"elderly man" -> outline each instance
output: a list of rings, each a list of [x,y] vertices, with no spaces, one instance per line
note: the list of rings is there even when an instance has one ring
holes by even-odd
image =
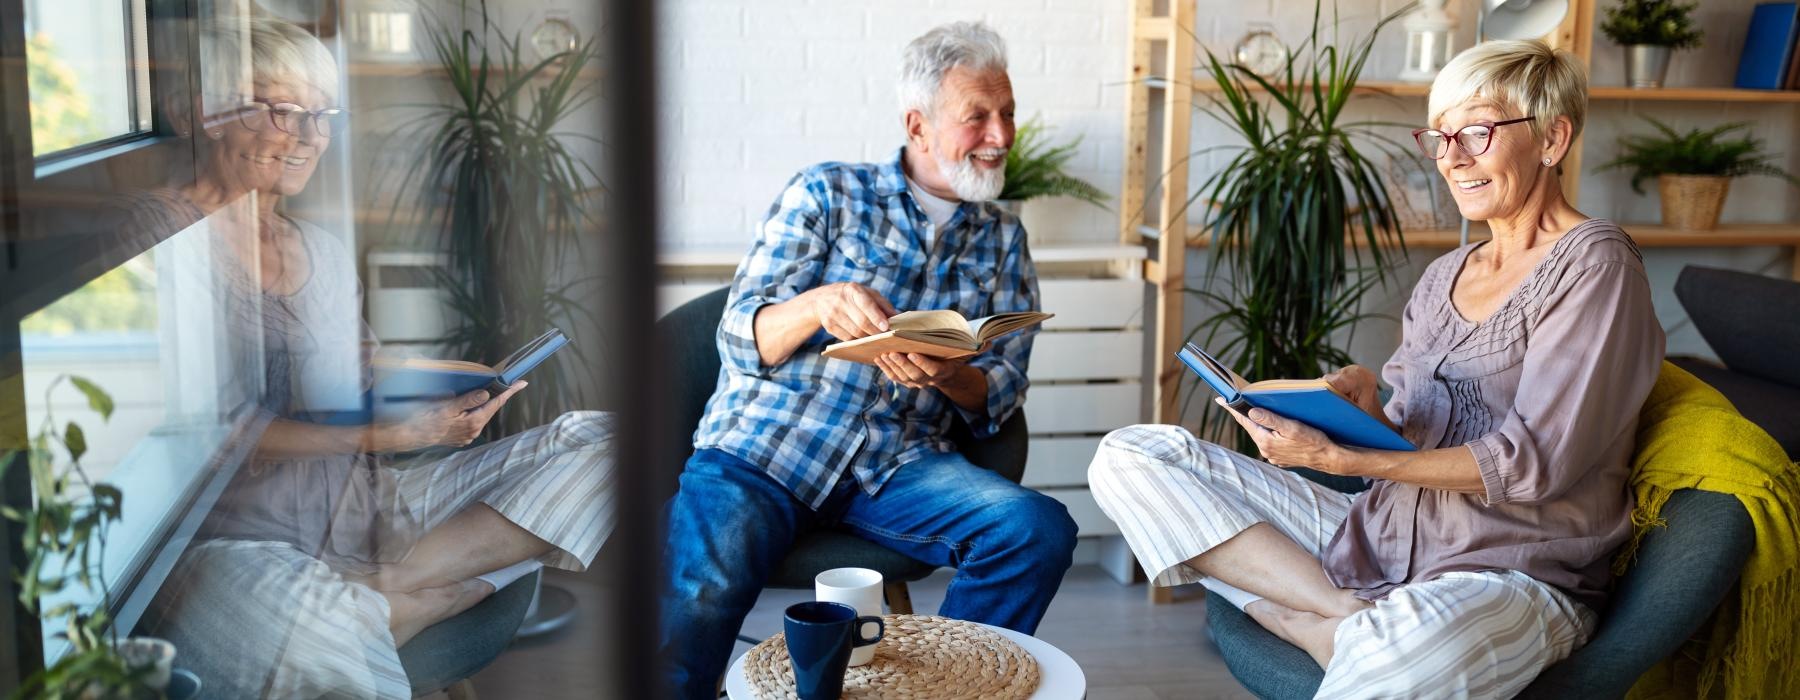
[[[884,163],[824,163],[801,171],[778,198],[736,276],[717,340],[724,365],[676,495],[668,506],[667,580],[663,603],[663,650],[681,697],[712,698],[737,631],[768,577],[803,531],[828,524],[926,562],[958,568],[939,614],[1033,632],[1070,563],[1076,529],[1062,504],[967,462],[945,436],[958,415],[979,438],[991,435],[1023,404],[1032,331],[1014,333],[965,362],[889,353],[872,366],[821,357],[825,345],[883,332],[896,309],[953,309],[970,318],[1039,307],[1035,274],[1020,221],[989,203],[1003,186],[1005,154],[1014,138],[1014,106],[1001,38],[981,24],[957,23],[936,28],[907,45],[900,89],[907,143]]]

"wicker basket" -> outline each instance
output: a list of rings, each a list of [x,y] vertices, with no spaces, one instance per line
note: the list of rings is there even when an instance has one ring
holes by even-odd
[[[1719,176],[1677,175],[1659,175],[1658,182],[1661,201],[1663,225],[1684,230],[1713,230],[1717,225],[1722,207],[1727,196],[1731,178]]]

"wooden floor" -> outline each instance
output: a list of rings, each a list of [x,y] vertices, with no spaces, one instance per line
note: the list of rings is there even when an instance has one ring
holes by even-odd
[[[1153,606],[1148,603],[1144,584],[1121,586],[1095,567],[1077,567],[1070,572],[1036,635],[1070,654],[1087,675],[1091,700],[1194,700],[1253,697],[1232,678],[1204,632],[1205,600],[1195,597],[1198,590],[1183,592],[1177,603]],[[550,572],[545,579],[572,591],[581,603],[583,612],[569,628],[533,640],[521,641],[473,680],[480,696],[487,700],[516,698],[593,699],[607,676],[608,627],[593,611],[602,610],[607,588],[601,577]],[[744,624],[743,633],[760,639],[780,630],[781,611],[791,603],[811,599],[810,591],[766,591]],[[917,613],[935,612],[953,572],[944,570],[910,587]],[[734,658],[750,647],[740,642],[733,651]]]

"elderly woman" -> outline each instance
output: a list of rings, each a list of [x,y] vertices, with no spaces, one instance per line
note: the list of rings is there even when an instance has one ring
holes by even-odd
[[[411,697],[396,650],[419,631],[472,605],[538,563],[579,571],[589,564],[611,530],[611,416],[595,412],[566,413],[551,424],[461,452],[524,382],[492,397],[483,391],[428,406],[396,421],[346,425],[320,416],[359,402],[368,377],[367,340],[351,251],[332,233],[283,213],[281,202],[305,189],[343,120],[336,102],[337,69],[327,48],[293,24],[257,16],[244,23],[208,24],[201,33],[205,90],[220,102],[172,112],[209,114],[208,119],[175,119],[200,156],[194,182],[134,198],[126,226],[141,235],[168,236],[181,229],[181,261],[198,263],[223,308],[233,373],[249,398],[238,435],[251,457],[231,481],[145,619],[151,633],[172,638],[218,697]]]
[[[1609,584],[1609,555],[1630,533],[1628,473],[1638,412],[1657,376],[1664,345],[1638,251],[1618,225],[1580,214],[1563,197],[1556,173],[1585,120],[1586,79],[1574,60],[1539,43],[1494,41],[1461,53],[1436,79],[1429,98],[1430,128],[1415,131],[1422,153],[1435,161],[1466,218],[1488,222],[1493,239],[1461,247],[1430,264],[1405,306],[1402,344],[1381,371],[1394,393],[1383,408],[1372,371],[1351,365],[1325,377],[1333,388],[1420,448],[1406,453],[1335,445],[1318,430],[1259,409],[1235,417],[1256,441],[1266,463],[1199,440],[1176,426],[1134,426],[1107,436],[1089,472],[1094,493],[1157,585],[1198,582],[1224,594],[1268,630],[1308,652],[1325,671],[1319,697],[1510,696],[1589,639]],[[1297,466],[1366,479],[1372,487],[1355,497],[1326,488],[1276,466]]]

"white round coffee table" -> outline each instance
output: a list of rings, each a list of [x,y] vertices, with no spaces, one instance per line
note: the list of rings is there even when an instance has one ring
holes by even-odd
[[[1015,631],[983,624],[983,626],[1008,638],[1032,655],[1039,664],[1040,678],[1037,689],[1029,700],[1079,700],[1086,697],[1085,675],[1077,663],[1064,652],[1045,641]],[[740,654],[733,662],[727,674],[726,687],[731,700],[758,700],[750,687],[744,672],[744,661],[747,654]]]

